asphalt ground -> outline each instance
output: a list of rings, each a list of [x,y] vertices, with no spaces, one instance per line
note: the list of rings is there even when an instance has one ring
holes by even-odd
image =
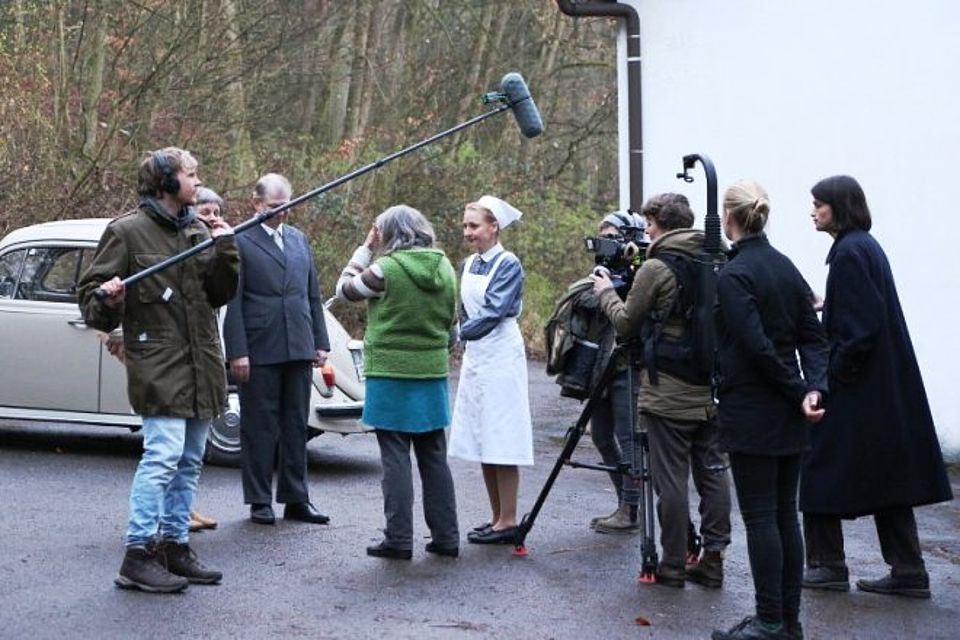
[[[225,573],[221,586],[192,586],[183,594],[162,596],[119,590],[112,584],[122,557],[129,485],[139,457],[140,437],[112,428],[0,422],[0,639],[39,638],[571,638],[708,638],[712,629],[728,627],[753,611],[753,594],[742,523],[735,506],[733,543],[729,549],[723,590],[709,590],[690,583],[682,590],[637,583],[641,537],[597,534],[587,527],[590,517],[611,512],[616,498],[604,473],[564,467],[528,539],[529,557],[513,557],[511,547],[463,545],[458,560],[431,556],[417,543],[412,562],[367,558],[364,547],[379,540],[383,524],[377,447],[374,437],[324,435],[308,444],[312,502],[333,518],[329,527],[281,521],[273,528],[248,522],[236,469],[206,466],[196,506],[221,522],[217,530],[195,534],[191,542],[203,561]],[[920,537],[931,579],[932,600],[918,601],[865,593],[804,593],[802,615],[807,638],[960,638],[960,500],[917,509]],[[521,474],[521,510],[529,510],[559,453],[565,432],[579,414],[580,404],[558,397],[558,387],[542,374],[542,364],[530,362],[537,465]],[[846,550],[853,580],[885,574],[871,518],[845,523]],[[489,517],[479,466],[452,459],[462,534]],[[576,457],[590,463],[599,458],[587,441],[581,444]],[[415,536],[428,534],[417,506]],[[954,493],[960,495],[960,476],[953,471]]]

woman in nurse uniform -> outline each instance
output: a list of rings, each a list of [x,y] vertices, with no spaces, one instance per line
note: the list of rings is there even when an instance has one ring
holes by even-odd
[[[519,259],[499,243],[500,232],[521,217],[521,212],[499,198],[484,194],[477,202],[466,205],[463,218],[463,241],[475,252],[464,261],[461,275],[460,294],[461,300],[459,338],[464,345],[464,354],[452,420],[449,456],[480,462],[492,513],[490,521],[477,527],[468,534],[468,541],[477,544],[513,544],[517,533],[517,502],[520,466],[533,465],[532,427],[529,406],[525,349],[517,321],[522,308],[523,271]]]

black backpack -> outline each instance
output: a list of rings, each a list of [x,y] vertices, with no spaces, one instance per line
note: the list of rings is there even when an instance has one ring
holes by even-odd
[[[677,281],[677,293],[671,306],[666,313],[654,313],[644,325],[642,332],[644,366],[647,370],[650,384],[658,385],[658,372],[663,371],[691,384],[710,385],[715,360],[716,344],[713,313],[716,299],[717,275],[725,260],[721,254],[702,253],[694,257],[679,253],[663,252],[655,256],[669,267]],[[685,328],[680,337],[674,337],[663,334],[663,326],[670,318],[681,318]]]
[[[587,278],[573,284],[557,302],[554,311],[545,326],[545,342],[547,355],[546,370],[547,375],[557,375],[556,383],[561,386],[561,396],[584,400],[589,397],[606,362],[606,356],[610,350],[609,345],[602,344],[598,337],[609,323],[599,307],[583,308],[578,303],[581,294],[592,288],[592,282]]]

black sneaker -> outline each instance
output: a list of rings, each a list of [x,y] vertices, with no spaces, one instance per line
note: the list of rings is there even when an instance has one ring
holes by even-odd
[[[162,566],[155,554],[140,546],[133,546],[127,548],[119,574],[114,582],[118,587],[126,589],[136,589],[152,593],[174,593],[184,591],[189,585],[188,579],[175,575]]]
[[[803,640],[804,636],[802,624],[798,621],[794,621],[790,622],[784,622],[784,632],[790,640]]]
[[[170,573],[187,579],[190,583],[201,584],[218,584],[222,578],[222,572],[207,568],[199,560],[196,554],[186,543],[180,544],[172,540],[162,540],[157,548],[157,555],[160,562]]]
[[[757,618],[749,615],[740,622],[727,631],[715,630],[711,636],[712,640],[787,640],[791,638],[787,633],[782,624],[780,630],[771,630]]]
[[[932,596],[929,587],[929,577],[925,573],[911,576],[895,576],[891,573],[884,577],[876,580],[866,580],[862,579],[857,581],[857,588],[863,591],[888,595],[896,595],[914,598],[928,599]]]
[[[802,582],[802,587],[806,589],[824,590],[831,591],[849,591],[849,573],[847,567],[818,566],[809,568],[804,572]]]

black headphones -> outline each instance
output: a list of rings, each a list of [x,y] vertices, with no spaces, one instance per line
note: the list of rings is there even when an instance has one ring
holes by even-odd
[[[181,186],[180,183],[162,151],[156,151],[151,154],[155,168],[161,173],[159,187],[161,192],[165,192],[171,194],[175,194],[179,192]]]

